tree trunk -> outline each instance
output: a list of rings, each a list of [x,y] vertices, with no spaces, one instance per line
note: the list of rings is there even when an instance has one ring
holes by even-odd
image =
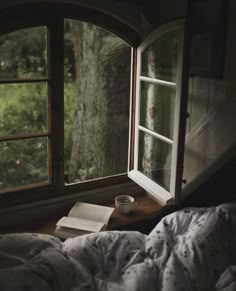
[[[110,95],[114,91],[111,80],[117,79],[116,77],[117,73],[113,76],[108,75],[112,72],[113,67],[110,63],[111,47],[117,48],[117,38],[109,37],[106,31],[94,25],[77,21],[71,20],[69,24],[74,48],[76,77],[76,104],[73,128],[73,141],[69,173],[69,182],[81,181],[110,175],[118,171],[127,167],[127,143],[119,149],[117,142],[127,139],[128,127],[128,108],[129,100],[121,101],[125,98],[128,99],[127,91],[129,87],[127,83],[129,76],[126,81],[126,86],[120,86],[116,93]],[[115,113],[114,102],[118,103],[118,117]],[[126,157],[120,160],[120,150]],[[119,124],[120,128],[115,128],[116,124]],[[113,133],[117,131],[115,139]],[[122,91],[122,96],[117,96]],[[128,75],[124,71],[125,78]],[[116,121],[117,117],[121,120]]]

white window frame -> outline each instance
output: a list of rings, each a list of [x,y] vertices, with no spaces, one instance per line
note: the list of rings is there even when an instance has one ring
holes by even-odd
[[[183,54],[184,44],[185,20],[179,20],[161,26],[152,32],[141,44],[137,49],[137,70],[136,81],[135,112],[135,128],[134,132],[135,136],[134,141],[134,167],[128,171],[128,176],[148,192],[152,197],[163,205],[174,202],[176,195],[176,185],[177,169],[179,137],[180,114],[182,81],[183,69]],[[174,131],[173,140],[167,138],[140,126],[140,87],[141,81],[149,82],[153,84],[161,84],[170,87],[176,87],[175,111],[174,114]],[[145,77],[141,76],[141,68],[142,54],[147,47],[165,33],[166,33],[177,28],[180,34],[180,44],[177,64],[176,83]],[[146,176],[138,170],[139,134],[140,129],[141,130],[148,133],[167,143],[172,145],[171,173],[170,186],[170,191],[168,191]],[[130,128],[131,126],[132,119],[130,122]]]

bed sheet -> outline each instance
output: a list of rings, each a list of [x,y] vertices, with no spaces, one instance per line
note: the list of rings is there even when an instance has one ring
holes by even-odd
[[[63,242],[52,236],[37,234],[16,234],[0,235],[0,290],[4,291],[17,290],[50,290],[61,291],[93,290],[132,291],[155,290],[170,291],[174,290],[189,291],[208,291],[212,290],[231,291],[236,290],[236,206],[233,202],[216,207],[204,208],[187,208],[168,215],[161,220],[149,235],[145,235],[139,232],[125,231],[108,231],[86,235],[67,240]]]

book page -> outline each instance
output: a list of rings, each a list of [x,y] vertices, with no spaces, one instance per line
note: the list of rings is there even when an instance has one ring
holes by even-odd
[[[102,223],[85,219],[78,218],[72,217],[62,217],[57,223],[56,225],[65,228],[69,228],[72,232],[74,228],[76,230],[81,230],[89,232],[97,232],[101,231],[104,227],[104,223]]]
[[[54,235],[63,239],[71,238],[76,237],[82,235],[92,233],[90,232],[79,230],[73,229],[71,230],[70,228],[66,228],[58,226],[57,226],[55,230]]]
[[[87,219],[93,221],[100,222],[107,225],[109,219],[111,215],[114,210],[114,208],[110,207],[97,205],[80,202],[76,202],[74,206],[72,208],[68,215],[70,217],[75,217],[83,219]]]

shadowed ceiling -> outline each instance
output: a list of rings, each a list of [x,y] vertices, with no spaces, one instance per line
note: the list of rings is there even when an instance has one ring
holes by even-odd
[[[186,4],[187,0],[134,0],[83,0],[0,0],[0,14],[2,9],[5,9],[30,4],[28,5],[47,4],[54,4],[72,5],[79,8],[80,7],[92,8],[93,10],[97,10],[112,17],[121,23],[122,23],[128,27],[140,36],[141,40],[154,28],[160,24],[179,17],[186,15]]]

